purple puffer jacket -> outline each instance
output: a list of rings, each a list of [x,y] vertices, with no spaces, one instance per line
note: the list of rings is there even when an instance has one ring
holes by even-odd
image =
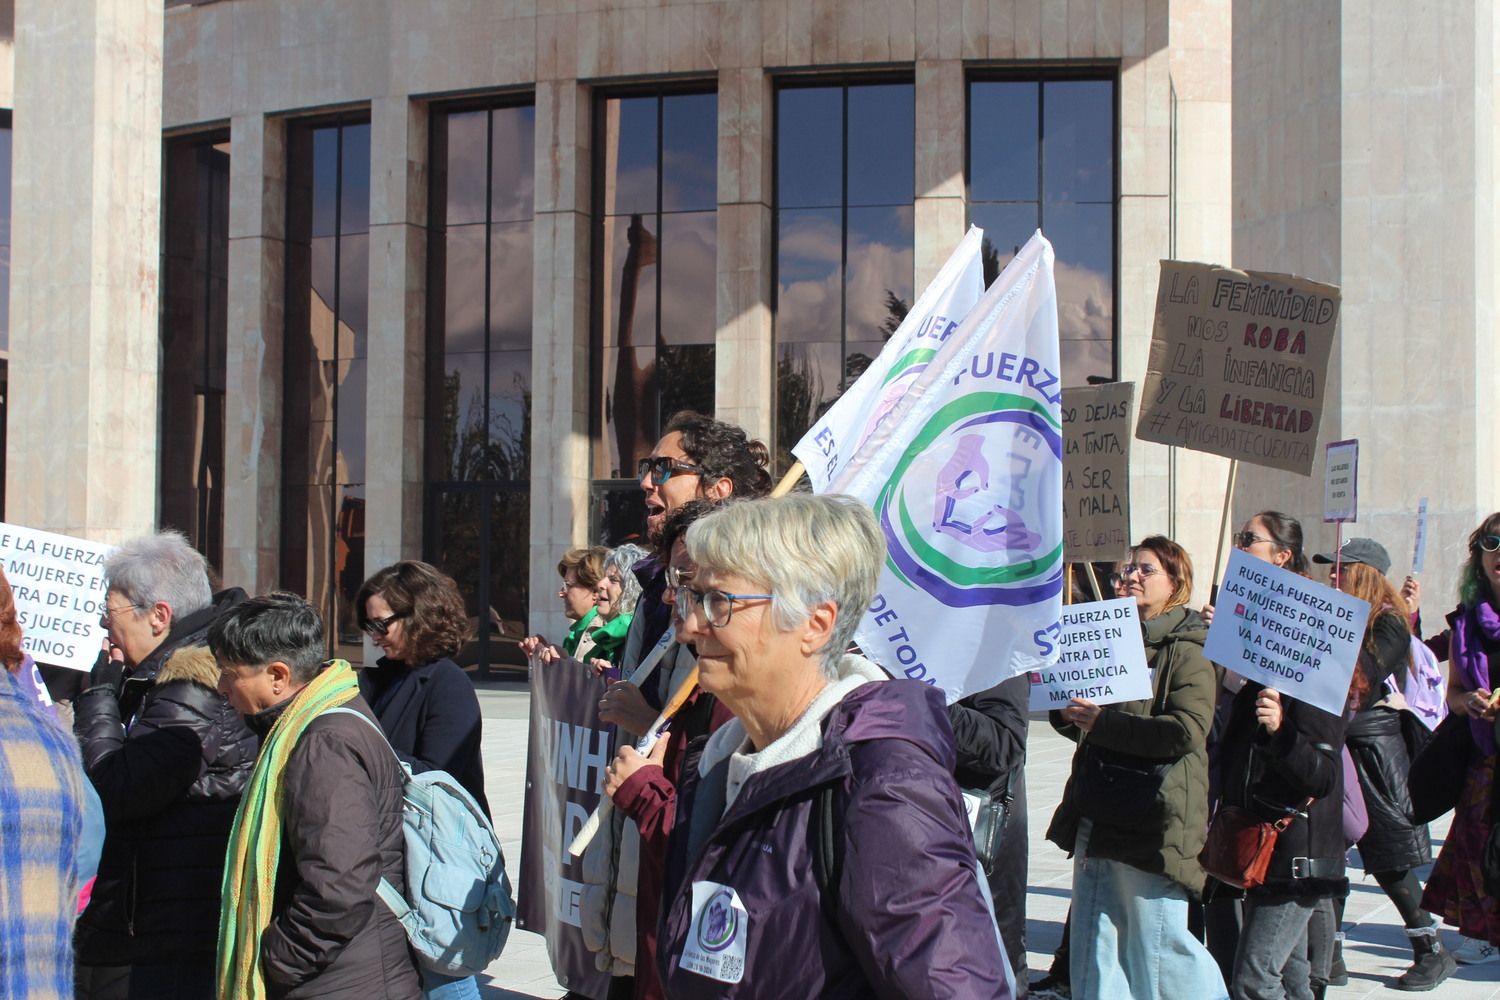
[[[685,777],[669,851],[657,960],[666,994],[676,1000],[709,997],[762,998],[1010,998],[1007,977],[994,923],[978,888],[971,835],[953,774],[956,752],[941,693],[918,681],[896,680],[864,684],[843,698],[824,719],[821,748],[751,776],[689,864],[689,842],[703,842],[704,813],[711,824],[715,808],[694,807],[699,794],[722,803],[722,767],[700,778],[696,768]],[[743,905],[746,938],[743,977],[734,986],[679,967],[690,935],[694,883],[733,887]],[[844,806],[837,923],[826,918],[814,874],[813,817],[822,785],[841,784],[834,802]]]

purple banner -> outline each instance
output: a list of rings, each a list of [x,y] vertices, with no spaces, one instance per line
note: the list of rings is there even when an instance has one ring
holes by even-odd
[[[533,662],[530,671],[530,725],[517,926],[543,935],[558,983],[574,992],[598,1000],[605,1000],[610,977],[596,969],[593,956],[585,947],[578,921],[582,859],[569,856],[566,847],[601,800],[604,769],[609,761],[610,729],[598,721],[597,708],[602,685],[580,662],[569,659],[544,667]]]

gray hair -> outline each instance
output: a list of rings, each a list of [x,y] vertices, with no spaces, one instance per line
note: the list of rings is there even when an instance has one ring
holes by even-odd
[[[141,613],[160,602],[169,606],[175,619],[179,619],[209,606],[212,600],[207,563],[203,555],[193,548],[180,532],[167,530],[127,541],[116,549],[106,558],[104,566],[108,590],[118,592]]]
[[[633,613],[642,591],[640,583],[632,569],[636,563],[647,557],[647,551],[639,546],[632,544],[624,544],[613,549],[603,562],[606,575],[612,568],[618,571],[622,586],[622,591],[616,611],[616,615]]]
[[[748,500],[725,504],[691,525],[686,536],[687,552],[700,574],[741,576],[772,593],[772,622],[780,631],[790,630],[809,617],[817,604],[832,600],[838,611],[832,635],[820,652],[822,670],[829,679],[836,678],[839,661],[874,595],[886,549],[884,539],[869,507],[849,496],[793,494],[781,498]]]

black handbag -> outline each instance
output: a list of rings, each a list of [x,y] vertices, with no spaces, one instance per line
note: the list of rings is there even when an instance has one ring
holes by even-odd
[[[1412,804],[1412,822],[1419,824],[1430,823],[1455,808],[1462,794],[1469,765],[1476,751],[1467,715],[1450,712],[1411,761],[1408,776],[1408,787]]]
[[[1160,805],[1162,785],[1174,761],[1162,762],[1097,747],[1085,741],[1076,755],[1072,798],[1079,813],[1087,818],[1116,826],[1137,823],[1152,815]]]
[[[980,799],[973,819],[972,826],[976,856],[986,876],[992,875],[995,861],[999,855],[1013,800],[1013,786],[1017,769],[1012,769],[1009,773],[1003,788],[998,794],[992,794],[986,789],[962,789],[964,796]]]

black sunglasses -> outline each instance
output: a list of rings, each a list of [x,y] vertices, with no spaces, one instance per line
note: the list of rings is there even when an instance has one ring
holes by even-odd
[[[391,625],[395,622],[408,616],[404,613],[395,613],[384,618],[369,618],[362,627],[365,632],[373,637],[382,637],[387,634]]]
[[[638,479],[650,476],[651,483],[656,486],[664,484],[676,473],[702,474],[703,469],[695,465],[677,462],[669,456],[642,458],[638,464]]]

